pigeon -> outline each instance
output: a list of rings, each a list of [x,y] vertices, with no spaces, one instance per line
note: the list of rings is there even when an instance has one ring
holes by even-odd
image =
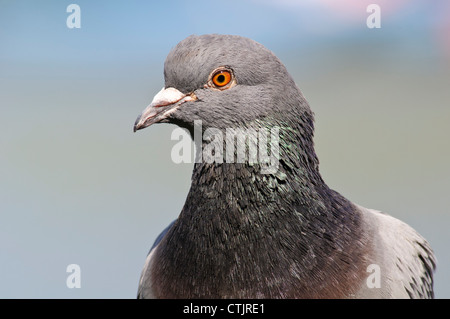
[[[251,39],[235,35],[206,34],[190,36],[178,43],[169,53],[164,64],[165,86],[138,117],[134,125],[134,132],[156,123],[171,123],[187,130],[206,156],[197,157],[194,164],[190,189],[180,214],[157,238],[148,255],[139,281],[138,298],[263,298],[272,299],[285,298],[328,299],[361,298],[434,298],[433,283],[436,261],[433,251],[428,242],[409,225],[387,214],[355,204],[327,186],[319,172],[319,161],[314,149],[314,116],[307,101],[281,61],[266,47]],[[245,135],[239,144],[229,132],[239,132]]]

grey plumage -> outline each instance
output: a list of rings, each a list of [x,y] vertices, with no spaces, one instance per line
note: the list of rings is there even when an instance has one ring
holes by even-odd
[[[319,163],[313,145],[314,119],[308,103],[283,65],[275,55],[257,42],[243,37],[226,35],[189,36],[170,51],[164,66],[165,87],[135,122],[135,131],[156,123],[174,123],[194,133],[194,120],[201,120],[203,133],[207,128],[215,128],[224,133],[228,128],[261,129],[279,128],[279,166],[276,172],[262,175],[259,163],[208,163],[204,161],[194,165],[191,188],[179,217],[158,237],[147,258],[140,280],[138,298],[410,298],[433,298],[433,272],[435,268],[435,258],[427,241],[406,224],[388,215],[356,205],[328,187],[319,173]],[[232,85],[222,88],[212,85],[211,76],[219,67],[228,70],[232,77]],[[378,265],[380,272],[380,287],[368,285],[369,265]],[[206,147],[210,141],[202,141]]]

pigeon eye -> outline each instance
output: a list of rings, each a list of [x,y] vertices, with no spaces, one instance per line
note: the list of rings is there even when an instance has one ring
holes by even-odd
[[[230,83],[232,77],[230,71],[224,70],[222,70],[217,72],[213,75],[212,80],[213,84],[217,87],[223,87]]]

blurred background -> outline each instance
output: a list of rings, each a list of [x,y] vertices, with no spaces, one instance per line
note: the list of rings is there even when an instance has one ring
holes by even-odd
[[[358,204],[386,212],[408,223],[430,241],[439,259],[434,290],[437,298],[450,298],[450,231],[450,142],[450,2],[445,0],[426,1],[380,0],[227,1],[219,4],[208,1],[47,1],[2,1],[0,5],[0,298],[135,298],[140,274],[147,253],[157,235],[180,212],[189,188],[193,164],[174,164],[169,154],[177,141],[170,140],[173,125],[157,125],[133,135],[134,120],[163,85],[163,63],[170,49],[188,35],[211,33],[236,34],[252,38],[273,51],[287,67],[316,114],[315,140],[322,175],[330,186]],[[75,2],[81,9],[81,28],[68,29],[66,7]],[[81,288],[68,289],[66,266],[77,263],[81,269]],[[381,28],[368,28],[366,20],[370,14],[365,10],[373,2],[381,7]]]

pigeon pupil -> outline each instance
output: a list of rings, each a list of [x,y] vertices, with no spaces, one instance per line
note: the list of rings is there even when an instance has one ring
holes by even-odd
[[[217,80],[220,84],[221,83],[225,81],[225,76],[221,74],[221,75],[218,76]]]

